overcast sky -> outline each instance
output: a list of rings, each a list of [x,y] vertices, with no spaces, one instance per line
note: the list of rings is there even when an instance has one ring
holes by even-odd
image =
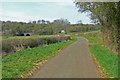
[[[2,11],[0,11],[0,20],[4,20],[5,21],[9,20],[14,21],[20,21],[27,22],[31,20],[31,21],[36,20],[43,19],[47,20],[52,21],[56,19],[63,18],[68,19],[71,23],[75,23],[79,20],[82,20],[84,24],[89,23],[91,22],[86,13],[82,14],[77,11],[78,10],[75,6],[75,5],[72,0],[38,0],[40,1],[36,0],[32,1],[33,0],[26,1],[28,0],[21,1],[23,0],[18,1],[12,0],[2,0],[2,4],[0,4],[1,5],[2,5],[1,7]]]

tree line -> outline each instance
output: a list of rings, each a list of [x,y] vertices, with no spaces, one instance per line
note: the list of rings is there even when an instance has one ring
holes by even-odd
[[[118,54],[120,51],[120,16],[119,18],[120,14],[120,2],[79,2],[75,1],[75,3],[78,9],[78,11],[84,13],[82,12],[86,12],[89,13],[90,17],[95,23],[99,23],[101,26],[101,30],[103,34],[103,36],[102,34],[103,38],[104,46],[112,50],[117,52]]]
[[[66,19],[64,19],[60,18],[62,19],[57,19],[52,22],[43,20],[33,21],[27,23],[23,22],[18,22],[6,21],[2,21],[2,32],[3,36],[16,36],[16,34],[29,33],[33,34],[34,35],[53,35],[61,33],[61,30],[64,30],[66,34],[73,32],[83,32],[95,30],[97,30],[101,27],[99,25],[89,24],[72,24]]]

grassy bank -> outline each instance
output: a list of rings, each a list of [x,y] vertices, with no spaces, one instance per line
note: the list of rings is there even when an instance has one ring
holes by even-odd
[[[47,59],[59,50],[66,47],[75,41],[77,40],[74,38],[72,40],[68,41],[61,42],[53,44],[46,46],[39,47],[35,48],[27,49],[20,51],[16,52],[15,54],[11,54],[3,57],[2,66],[3,67],[2,70],[2,77],[5,78],[18,78],[22,75],[27,73],[28,72],[35,66],[34,64],[36,63]]]
[[[114,53],[101,45],[103,45],[102,39],[101,32],[90,32],[88,33],[81,33],[80,36],[85,37],[87,40],[88,38],[89,44],[92,44],[93,45],[88,46],[90,47],[89,48],[91,52],[91,54],[95,56],[97,60],[105,71],[106,73],[106,77],[118,77],[118,56]],[[95,44],[93,44],[91,43],[93,43]]]
[[[91,45],[93,46],[89,46],[90,50],[93,55],[95,55],[96,58],[104,69],[107,74],[107,77],[116,77],[117,79],[118,75],[118,56],[104,47],[103,47],[100,45]]]

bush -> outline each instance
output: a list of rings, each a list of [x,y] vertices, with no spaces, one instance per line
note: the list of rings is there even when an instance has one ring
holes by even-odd
[[[7,40],[3,40],[2,43],[2,52],[8,52],[6,53],[11,52],[12,52],[12,48],[13,48],[12,42],[11,42]]]
[[[24,38],[18,38],[8,39],[2,40],[2,46],[3,44],[2,48],[2,51],[6,53],[9,53],[17,51],[17,49],[18,47],[20,51],[20,49],[31,48],[40,46],[47,45],[59,42],[65,41],[70,39],[70,36],[56,36],[54,37],[41,37],[43,38],[39,37],[36,37],[32,38],[34,37],[26,38],[22,37]]]

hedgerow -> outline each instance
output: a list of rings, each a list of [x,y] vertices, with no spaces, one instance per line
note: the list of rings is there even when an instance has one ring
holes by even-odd
[[[27,38],[15,38],[2,40],[2,53],[12,53],[18,51],[22,49],[29,48],[37,47],[40,46],[47,45],[59,42],[61,42],[65,41],[70,40],[70,36],[55,36],[51,37],[41,37]]]

